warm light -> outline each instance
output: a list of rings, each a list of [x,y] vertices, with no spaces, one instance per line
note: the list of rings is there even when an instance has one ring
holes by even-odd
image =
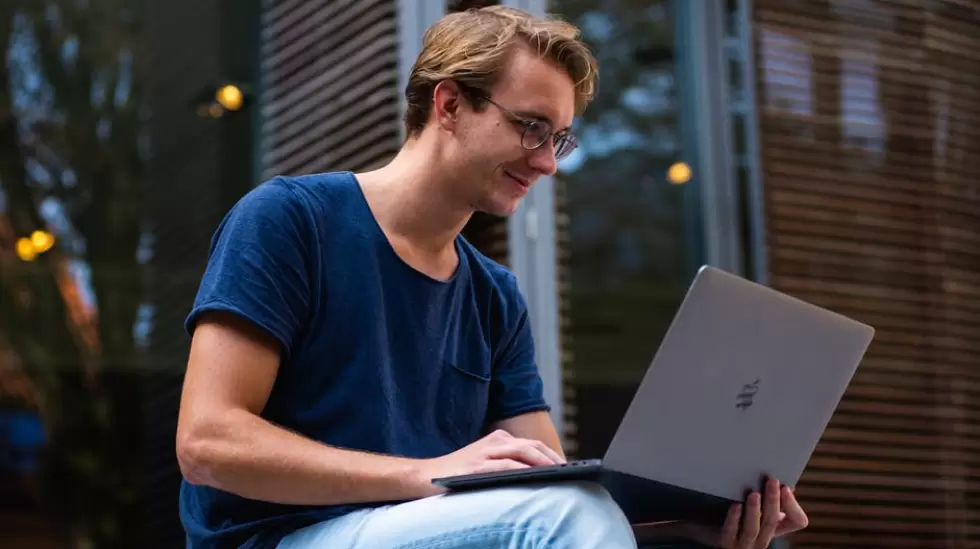
[[[682,184],[686,183],[690,180],[692,173],[691,169],[685,162],[677,162],[670,166],[668,170],[667,175],[669,182],[673,184]]]
[[[35,230],[30,237],[30,241],[36,253],[43,253],[51,249],[55,240],[52,234],[42,230]]]
[[[217,102],[226,109],[230,111],[237,111],[242,107],[243,101],[243,93],[239,87],[232,85],[226,85],[218,90],[216,96]]]
[[[214,118],[219,118],[224,114],[224,109],[219,104],[215,103],[215,104],[210,105],[208,112]]]
[[[16,252],[20,259],[24,261],[31,261],[35,259],[37,255],[37,252],[30,238],[22,237],[16,242]]]

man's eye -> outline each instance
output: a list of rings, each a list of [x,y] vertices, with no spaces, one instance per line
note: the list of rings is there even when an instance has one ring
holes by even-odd
[[[526,121],[525,126],[528,131],[532,132],[536,135],[541,135],[545,132],[545,128],[543,124],[539,122],[535,121]]]

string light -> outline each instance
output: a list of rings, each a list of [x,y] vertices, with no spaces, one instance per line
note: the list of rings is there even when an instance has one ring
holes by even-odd
[[[222,87],[216,92],[216,101],[225,109],[231,111],[237,111],[242,107],[244,99],[243,92],[238,86],[228,84]]]
[[[683,162],[677,162],[670,166],[667,173],[667,177],[669,182],[676,185],[686,183],[691,179],[692,171],[689,165]]]
[[[21,260],[27,262],[32,261],[42,254],[48,251],[54,246],[55,240],[54,236],[49,232],[42,230],[37,230],[32,233],[30,237],[23,237],[17,240],[16,245],[16,253]]]

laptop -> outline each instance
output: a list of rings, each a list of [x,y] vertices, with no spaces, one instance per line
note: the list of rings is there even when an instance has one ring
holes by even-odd
[[[432,479],[433,483],[454,492],[512,485],[580,480],[597,481],[608,489],[632,523],[672,520],[723,521],[730,505],[763,488],[766,477],[777,477],[783,484],[795,487],[874,335],[873,327],[708,265],[699,269],[636,392],[604,456],[552,466]]]

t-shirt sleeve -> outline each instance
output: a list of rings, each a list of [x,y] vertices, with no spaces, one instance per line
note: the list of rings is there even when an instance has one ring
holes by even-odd
[[[506,315],[510,320],[499,350],[496,354],[491,380],[489,418],[491,423],[523,414],[536,411],[549,411],[550,407],[544,399],[542,382],[535,359],[535,348],[528,311],[525,303],[518,290],[514,288],[514,309],[511,315]]]
[[[197,321],[204,312],[225,311],[244,317],[269,333],[278,340],[285,358],[307,319],[311,306],[311,225],[307,211],[287,182],[277,178],[256,187],[235,204],[220,223],[212,239],[208,262],[192,309],[185,321],[185,329],[192,334]]]

